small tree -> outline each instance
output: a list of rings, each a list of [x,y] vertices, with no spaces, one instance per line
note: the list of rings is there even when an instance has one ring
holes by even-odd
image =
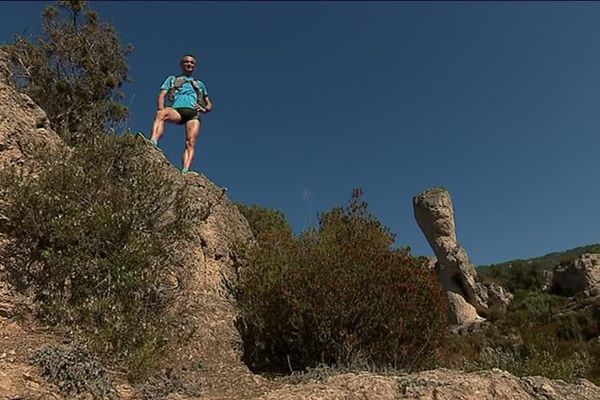
[[[255,238],[259,239],[265,236],[282,235],[291,238],[293,234],[292,230],[283,213],[279,211],[262,207],[258,205],[246,205],[238,203],[236,205],[240,211],[248,221],[255,237]]]
[[[13,76],[15,85],[31,97],[47,113],[53,129],[62,136],[67,143],[72,145],[80,142],[94,133],[102,132],[105,127],[123,122],[128,114],[127,109],[119,102],[122,98],[121,86],[127,79],[128,68],[126,58],[132,50],[131,46],[121,46],[117,32],[110,24],[101,23],[97,13],[88,9],[84,0],[60,0],[57,6],[48,6],[43,14],[43,34],[34,39],[18,36],[13,45],[7,47],[13,66]]]

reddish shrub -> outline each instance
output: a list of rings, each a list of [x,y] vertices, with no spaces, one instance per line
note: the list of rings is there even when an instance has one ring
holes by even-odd
[[[335,209],[321,215],[319,227],[305,232],[298,238],[272,233],[253,252],[250,263],[242,270],[239,302],[243,312],[242,332],[244,337],[246,362],[253,368],[276,370],[301,369],[321,363],[344,365],[359,363],[374,366],[392,366],[398,368],[412,368],[432,357],[445,335],[447,317],[444,296],[437,280],[427,271],[419,267],[420,261],[409,255],[409,249],[393,249],[394,235],[367,211],[367,204],[360,201],[360,192],[356,190],[348,207]]]

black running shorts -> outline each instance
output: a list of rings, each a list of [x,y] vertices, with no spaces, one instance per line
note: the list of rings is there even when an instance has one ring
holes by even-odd
[[[199,114],[200,113],[193,108],[175,108],[175,110],[179,113],[181,117],[181,120],[178,124],[183,125],[187,122],[193,119],[200,119]]]

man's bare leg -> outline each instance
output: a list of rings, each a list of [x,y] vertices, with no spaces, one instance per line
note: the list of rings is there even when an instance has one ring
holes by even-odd
[[[194,158],[195,150],[195,145],[200,133],[201,122],[197,119],[192,119],[186,123],[186,136],[185,149],[183,155],[183,171],[188,171],[190,168]]]
[[[156,144],[157,144],[164,132],[164,122],[172,122],[177,123],[181,121],[181,117],[179,113],[172,108],[165,108],[165,109],[157,111],[153,125],[152,130],[151,141]]]

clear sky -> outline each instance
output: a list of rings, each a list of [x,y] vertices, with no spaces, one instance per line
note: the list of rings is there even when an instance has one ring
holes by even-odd
[[[197,77],[204,81],[216,108],[205,118],[193,167],[221,186],[227,186],[232,200],[276,209],[284,212],[296,232],[316,223],[316,214],[347,203],[353,188],[362,187],[372,212],[396,234],[398,246],[411,246],[415,255],[433,255],[413,216],[412,196],[433,186],[447,187],[453,199],[459,240],[476,265],[534,256],[600,242],[600,3],[594,2],[104,2],[91,1],[90,7],[115,26],[123,42],[136,46],[129,59],[131,82],[124,86],[132,116],[129,127],[149,133],[155,111],[158,89],[167,76],[180,72],[178,62],[183,53],[192,52],[198,57]],[[11,42],[15,34],[40,31],[44,2],[0,2],[0,42]],[[184,142],[182,126],[169,125],[160,145],[169,159],[179,168]]]

